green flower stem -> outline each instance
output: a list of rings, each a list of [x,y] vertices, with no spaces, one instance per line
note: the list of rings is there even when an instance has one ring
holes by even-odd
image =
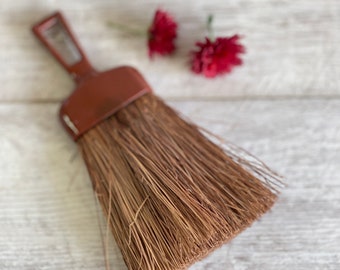
[[[214,16],[211,14],[209,14],[207,19],[207,23],[206,25],[208,34],[208,38],[212,41],[214,41],[215,37],[213,30],[212,24],[213,22]]]
[[[107,23],[109,27],[120,30],[132,35],[139,36],[144,36],[144,38],[147,34],[146,31],[143,31],[138,29],[132,28],[126,25],[120,23],[112,22],[111,21]]]

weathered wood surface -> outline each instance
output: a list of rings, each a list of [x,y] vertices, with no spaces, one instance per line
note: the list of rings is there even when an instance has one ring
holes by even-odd
[[[340,124],[340,100],[266,100],[217,102],[197,101],[177,101],[170,104],[201,125],[219,135],[236,143],[257,155],[286,178],[287,187],[283,191],[275,207],[258,222],[231,242],[191,268],[192,270],[215,269],[232,269],[236,270],[261,269],[335,270],[340,269]],[[105,269],[102,241],[98,223],[98,211],[84,165],[75,145],[62,130],[56,116],[58,106],[54,104],[1,104],[0,112],[0,269],[16,270],[27,269]],[[117,250],[111,245],[110,262],[114,270],[126,269]]]
[[[0,214],[0,269],[12,270],[51,269],[106,269],[101,235],[105,230],[84,165],[75,145],[62,130],[56,118],[58,103],[72,90],[73,82],[30,33],[30,26],[56,9],[63,10],[94,66],[101,70],[124,64],[130,64],[140,69],[159,95],[173,101],[172,105],[208,129],[242,146],[261,158],[285,177],[288,185],[283,191],[278,202],[272,211],[230,243],[195,265],[191,269],[278,270],[340,270],[340,61],[340,2],[336,0],[242,0],[224,1],[218,0],[160,1],[66,0],[50,1],[42,0],[26,1],[0,0]],[[244,65],[228,76],[210,80],[191,74],[187,64],[187,54],[196,40],[203,37],[205,20],[209,13],[215,14],[215,35],[243,34],[247,52]],[[180,24],[179,51],[172,57],[150,61],[147,56],[144,37],[127,34],[120,30],[107,28],[107,21],[118,22],[132,28],[146,29],[157,6],[172,11]],[[114,270],[126,269],[114,242],[110,241],[110,262]]]
[[[0,59],[1,89],[0,96],[2,100],[60,100],[68,94],[72,86],[72,82],[54,60],[47,54],[29,32],[30,25],[56,9],[62,9],[69,19],[91,61],[100,70],[123,64],[129,64],[137,67],[142,71],[158,93],[164,97],[178,98],[217,97],[308,96],[332,96],[340,94],[340,83],[339,79],[340,67],[340,18],[340,1],[336,0],[259,0],[226,1],[216,0],[205,1],[190,0],[134,1],[92,0],[72,1],[66,0],[50,1],[42,0],[26,1],[0,0]],[[230,76],[213,80],[208,80],[191,74],[188,68],[188,54],[196,40],[203,38],[206,16],[211,13],[215,15],[215,35],[231,35],[237,32],[245,37],[243,41],[247,49],[244,66],[235,70]],[[129,35],[123,31],[111,29],[106,25],[108,21],[118,22],[142,31],[148,27],[154,11],[159,6],[171,11],[176,17],[180,25],[177,54],[170,58],[149,60],[147,56],[144,37]]]

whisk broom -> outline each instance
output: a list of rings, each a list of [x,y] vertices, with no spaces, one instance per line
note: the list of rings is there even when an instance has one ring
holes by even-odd
[[[269,209],[276,200],[278,179],[265,165],[253,159],[249,160],[245,157],[244,152],[230,145],[225,147],[218,145],[211,136],[189,121],[184,119],[175,111],[154,94],[139,72],[130,67],[126,66],[99,73],[92,68],[61,14],[55,13],[33,27],[33,32],[72,76],[77,84],[77,88],[63,103],[60,110],[60,119],[65,129],[78,144],[86,163],[95,192],[109,221],[113,234],[129,270],[145,269],[178,270],[186,268],[238,234]]]

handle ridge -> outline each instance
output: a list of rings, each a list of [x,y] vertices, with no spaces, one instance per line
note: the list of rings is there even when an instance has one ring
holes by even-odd
[[[36,36],[47,48],[50,52],[59,62],[73,77],[78,82],[79,82],[86,77],[95,73],[95,71],[89,62],[85,54],[81,48],[76,38],[67,23],[66,20],[60,12],[57,12],[39,22],[32,27],[32,31]]]

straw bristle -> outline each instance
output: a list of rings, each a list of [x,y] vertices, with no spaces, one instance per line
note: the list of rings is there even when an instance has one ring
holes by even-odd
[[[130,270],[144,269],[153,270],[175,270],[184,269],[213,250],[231,239],[269,209],[276,200],[275,177],[266,167],[258,162],[244,160],[243,153],[238,156],[233,147],[222,148],[207,138],[197,126],[184,120],[161,100],[152,94],[147,94],[97,126],[81,137],[79,141],[93,184],[94,189],[109,220],[114,237]]]

